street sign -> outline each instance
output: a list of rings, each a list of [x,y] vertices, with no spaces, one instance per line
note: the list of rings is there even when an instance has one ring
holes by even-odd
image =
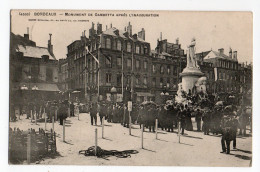
[[[132,111],[132,101],[128,101],[128,111]]]

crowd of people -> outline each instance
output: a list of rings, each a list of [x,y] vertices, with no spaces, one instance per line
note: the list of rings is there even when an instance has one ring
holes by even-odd
[[[205,105],[205,101],[200,101],[202,104],[179,104],[173,101],[170,103],[166,103],[162,105],[158,105],[151,101],[147,101],[140,104],[133,103],[132,107],[130,112],[126,104],[106,102],[92,102],[86,105],[85,111],[90,113],[91,121],[91,125],[97,125],[99,116],[100,124],[102,124],[103,119],[110,123],[121,123],[122,126],[129,127],[130,123],[144,126],[144,130],[147,129],[151,132],[155,132],[156,118],[158,121],[158,127],[168,132],[174,132],[175,129],[180,128],[180,134],[184,135],[186,130],[193,131],[192,117],[195,118],[197,132],[202,132],[206,135],[212,134],[215,135],[222,134],[221,144],[222,146],[222,152],[230,153],[230,142],[233,141],[233,148],[236,148],[236,138],[237,134],[246,135],[246,126],[251,123],[251,115],[245,111],[248,109],[244,106],[226,105],[211,102]],[[26,113],[28,119],[33,118],[42,119],[45,111],[46,117],[50,123],[53,116],[56,114],[58,120],[60,120],[60,125],[63,125],[63,120],[70,116],[75,116],[73,112],[83,110],[79,103],[66,101],[59,101],[61,102],[54,101],[50,101],[39,103],[28,103],[25,107],[21,107],[22,111],[19,113]],[[10,118],[15,120],[16,116]]]

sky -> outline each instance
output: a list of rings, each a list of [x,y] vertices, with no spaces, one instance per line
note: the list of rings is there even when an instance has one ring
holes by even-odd
[[[146,41],[150,43],[153,50],[156,46],[157,40],[160,36],[160,32],[162,32],[162,38],[168,40],[168,42],[175,42],[177,37],[179,39],[179,43],[182,44],[182,48],[186,50],[192,39],[194,36],[196,39],[196,49],[197,53],[204,51],[213,50],[217,51],[220,48],[224,48],[224,53],[228,54],[230,47],[234,51],[238,51],[238,60],[240,63],[245,62],[249,63],[253,61],[253,17],[251,12],[192,12],[170,11],[82,11],[78,10],[76,11],[32,10],[16,10],[11,12],[11,30],[14,34],[18,34],[22,35],[27,32],[27,27],[29,27],[30,40],[31,39],[36,42],[37,46],[47,47],[47,43],[49,38],[49,33],[52,33],[52,41],[55,55],[57,59],[66,58],[67,46],[74,41],[79,39],[85,29],[87,37],[89,33],[88,31],[91,27],[91,23],[95,22],[95,29],[98,22],[103,25],[103,32],[106,27],[110,28],[111,22],[113,27],[115,27],[121,30],[131,22],[133,33],[138,33],[143,27],[145,30]],[[133,17],[132,14],[159,14],[159,17]],[[35,16],[35,12],[45,12],[52,13],[56,12],[56,16]],[[86,16],[66,16],[64,12],[86,14]],[[98,14],[114,14],[114,16],[95,16],[96,12]],[[116,14],[126,14],[126,16],[117,17]],[[25,15],[30,11],[30,16]],[[49,20],[47,21],[38,21],[38,19],[43,20]],[[92,14],[94,16],[88,16],[88,14]]]

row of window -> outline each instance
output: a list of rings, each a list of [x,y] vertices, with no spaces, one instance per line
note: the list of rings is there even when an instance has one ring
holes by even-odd
[[[232,69],[237,69],[237,63],[236,63],[229,61],[225,61],[219,60],[219,67],[227,68]]]
[[[127,52],[131,52],[134,51],[134,53],[139,54],[149,54],[149,46],[145,44],[132,44],[131,42],[127,42],[126,45],[126,50]],[[111,38],[105,38],[105,41],[102,41],[102,48],[111,49],[121,51],[123,47],[124,44],[123,44],[121,40],[118,39],[113,41],[112,40]]]
[[[220,72],[219,75],[219,79],[230,80],[235,80],[236,82],[237,78],[237,77],[232,75],[226,74],[224,72]]]
[[[177,73],[177,68],[173,68],[173,72],[172,72],[171,71],[171,67],[169,66],[165,67],[164,65],[160,65],[160,69],[158,70],[160,70],[160,74],[164,74],[165,73],[169,75],[172,75],[170,74],[173,73],[173,75],[176,75]],[[157,72],[156,67],[156,66],[154,63],[152,66],[152,72],[155,73]]]
[[[141,76],[136,76],[135,79],[135,85],[138,86],[147,86],[148,77],[146,76],[142,78],[142,81],[140,77]],[[160,78],[159,87],[162,88],[170,88],[170,78],[167,78],[166,80],[166,84],[165,86],[164,79],[165,78]],[[111,84],[112,80],[112,74],[110,73],[106,73],[106,84]],[[116,75],[117,79],[117,86],[121,86],[122,84],[122,75],[120,74],[118,74]],[[156,78],[152,78],[152,87],[157,87],[156,80]],[[131,79],[132,78],[128,77],[126,79],[126,85],[131,85]],[[173,83],[173,88],[176,88],[176,82],[178,81],[174,80]]]
[[[105,63],[106,67],[112,68],[112,58],[109,56],[108,55],[105,59]],[[135,68],[137,69],[141,69],[141,61],[139,60],[135,60]],[[131,69],[132,67],[132,59],[128,58],[126,62],[127,62],[127,68]],[[117,57],[116,62],[117,66],[122,66],[122,57]],[[148,63],[149,62],[145,61],[143,63],[143,69],[146,70],[147,70]]]

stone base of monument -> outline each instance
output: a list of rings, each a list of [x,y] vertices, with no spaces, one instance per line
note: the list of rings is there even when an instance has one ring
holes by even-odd
[[[192,91],[193,88],[195,84],[198,80],[200,77],[204,76],[204,73],[201,72],[200,69],[199,69],[195,67],[186,67],[180,75],[182,78],[182,89],[187,93],[188,93],[190,89]]]

